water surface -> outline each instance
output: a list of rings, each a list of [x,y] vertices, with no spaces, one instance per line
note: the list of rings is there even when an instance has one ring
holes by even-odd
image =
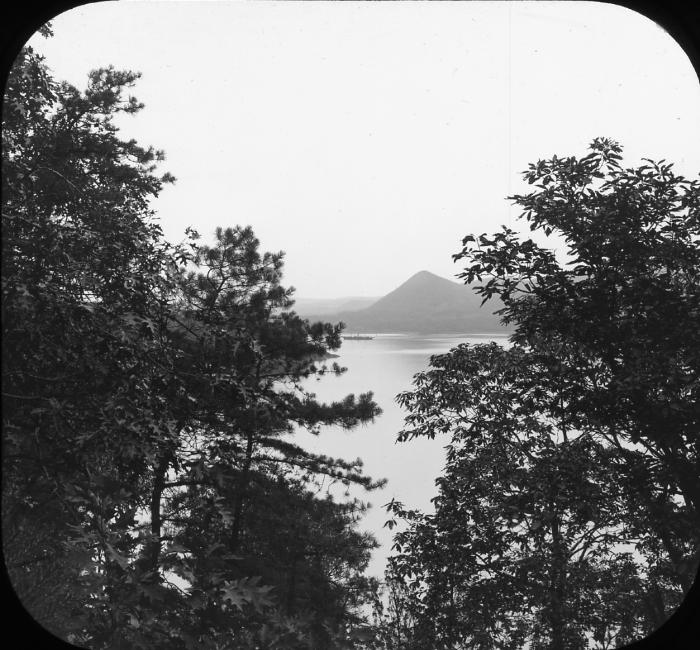
[[[496,341],[507,346],[507,337],[492,334],[448,335],[377,334],[373,340],[345,340],[335,361],[349,370],[339,377],[328,376],[307,381],[306,387],[314,392],[321,401],[339,400],[351,393],[357,394],[371,390],[383,413],[375,422],[350,431],[337,427],[324,427],[317,438],[303,432],[296,440],[305,447],[316,452],[350,460],[359,457],[364,461],[366,473],[374,478],[388,478],[388,484],[384,489],[368,493],[354,489],[353,494],[371,502],[373,506],[363,520],[361,527],[373,533],[382,545],[374,554],[369,570],[370,574],[381,576],[390,551],[392,534],[384,525],[387,517],[382,505],[395,498],[409,507],[427,510],[432,508],[430,501],[436,494],[434,482],[443,467],[446,438],[438,437],[434,440],[419,439],[403,443],[396,443],[396,437],[403,425],[405,413],[394,400],[398,393],[410,389],[413,375],[428,368],[431,355],[444,353],[462,342],[475,344]]]

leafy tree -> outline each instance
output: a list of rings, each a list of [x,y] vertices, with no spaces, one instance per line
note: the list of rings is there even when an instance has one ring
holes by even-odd
[[[632,495],[674,565],[677,583],[687,590],[699,558],[676,546],[678,533],[697,548],[700,531],[700,391],[700,183],[672,173],[672,165],[650,161],[636,169],[621,167],[621,147],[613,141],[598,138],[591,144],[591,153],[583,158],[556,158],[531,165],[523,177],[538,189],[529,194],[514,196],[531,228],[557,234],[567,243],[568,261],[564,264],[529,240],[521,242],[506,229],[492,237],[465,238],[463,251],[454,257],[470,263],[462,276],[469,282],[487,273],[491,279],[478,290],[486,298],[498,294],[505,304],[501,314],[505,322],[515,325],[514,343],[551,354],[567,381],[562,382],[561,398],[569,427],[592,431],[626,459]],[[672,533],[674,519],[684,531]]]
[[[568,260],[561,264],[552,253],[506,229],[492,236],[467,236],[457,259],[469,262],[462,278],[487,282],[476,289],[486,300],[495,295],[503,301],[502,320],[515,328],[510,347],[464,345],[431,360],[431,369],[416,376],[414,390],[398,396],[409,413],[399,439],[448,434],[450,442],[433,514],[413,513],[394,501],[389,508],[407,526],[396,534],[393,570],[405,583],[405,604],[415,621],[406,647],[543,647],[608,647],[640,637],[659,626],[680,602],[697,568],[700,529],[697,522],[698,457],[698,254],[698,183],[673,175],[669,166],[650,162],[638,169],[622,169],[617,143],[597,139],[588,157],[540,161],[524,175],[538,190],[515,198],[532,229],[561,235],[568,244]]]
[[[495,344],[476,346],[465,345],[432,359],[432,369],[415,377],[416,389],[399,397],[410,412],[402,438],[451,433],[444,473],[437,481],[439,491],[432,516],[408,511],[394,501],[390,509],[410,525],[395,536],[394,568],[402,577],[410,577],[412,613],[417,621],[415,647],[522,647],[526,641],[534,647],[585,647],[587,633],[625,642],[650,629],[646,617],[637,615],[634,599],[623,596],[619,614],[612,614],[606,601],[610,591],[621,587],[634,594],[643,582],[639,569],[619,545],[638,541],[625,531],[618,514],[624,503],[617,484],[609,479],[612,466],[609,453],[589,435],[573,435],[561,425],[559,406],[551,401],[552,390],[549,366],[521,349],[505,350]]]
[[[318,357],[340,345],[340,327],[320,323],[310,324],[284,308],[291,306],[290,293],[280,286],[282,255],[259,255],[257,241],[249,228],[218,230],[216,247],[199,247],[193,261],[199,270],[183,277],[183,292],[169,330],[180,343],[176,369],[187,392],[178,428],[184,432],[173,445],[167,440],[153,472],[149,543],[145,566],[161,580],[167,567],[191,582],[197,609],[203,612],[197,627],[235,630],[240,645],[242,632],[258,634],[264,619],[221,615],[221,598],[231,594],[230,587],[251,575],[267,577],[286,617],[295,611],[294,578],[270,569],[289,553],[271,542],[285,527],[284,515],[291,517],[301,545],[313,548],[319,541],[317,532],[299,527],[307,514],[323,515],[323,526],[347,528],[346,544],[333,551],[328,544],[317,556],[320,565],[349,553],[348,578],[359,575],[367,563],[372,540],[351,531],[356,521],[343,516],[344,505],[309,498],[309,490],[319,475],[373,489],[382,485],[362,475],[360,459],[350,462],[309,453],[293,442],[292,436],[299,426],[316,432],[320,424],[339,424],[349,429],[379,414],[370,394],[350,396],[338,403],[321,404],[302,387],[301,380],[315,373],[339,372],[343,369],[318,364]],[[354,602],[320,622],[318,617],[332,602],[327,593],[321,597],[333,575],[317,571],[304,579],[322,592],[311,601],[317,636],[322,625],[338,625],[353,618]],[[159,549],[163,537],[174,538],[183,552],[177,562]],[[290,556],[290,576],[297,576],[296,563],[305,558]],[[246,601],[245,592],[236,592],[233,602]],[[274,503],[275,497],[286,507],[282,510]],[[344,538],[335,533],[336,543]],[[323,646],[317,640],[310,647]]]
[[[605,435],[639,444],[661,464],[682,492],[682,497],[700,523],[699,439],[698,378],[699,374],[700,272],[700,183],[674,174],[670,163],[648,161],[637,169],[621,167],[620,146],[610,140],[596,139],[591,146],[592,153],[581,159],[557,157],[531,165],[524,178],[538,189],[529,194],[514,196],[532,230],[560,235],[568,245],[568,261],[561,265],[551,253],[528,240],[522,242],[507,228],[492,237],[467,237],[457,259],[470,263],[462,276],[469,282],[488,274],[491,280],[479,290],[486,299],[498,294],[505,304],[501,317],[516,327],[513,343],[549,349],[578,369],[577,400],[570,396],[568,409],[573,426],[580,420],[595,422]]]
[[[26,47],[13,67],[4,100],[3,157],[3,552],[13,585],[32,615],[56,635],[93,648],[212,648],[233,643],[238,647],[326,647],[329,642],[350,645],[360,606],[373,585],[362,575],[374,540],[355,529],[364,504],[317,497],[322,477],[371,489],[382,485],[363,475],[361,461],[345,461],[309,453],[292,441],[295,430],[334,422],[350,429],[380,413],[370,393],[331,404],[322,404],[301,385],[307,376],[343,372],[322,362],[327,352],[340,346],[340,326],[305,321],[292,312],[292,291],[281,286],[283,254],[262,254],[251,228],[217,229],[215,246],[201,246],[192,230],[189,243],[174,247],[165,242],[148,203],[173,176],[155,173],[162,153],[119,138],[116,118],[143,108],[127,91],[139,75],[107,68],[91,72],[86,92],[53,81],[41,58]]]
[[[148,197],[157,195],[169,177],[155,175],[153,164],[159,153],[117,139],[114,116],[138,111],[139,103],[123,94],[137,76],[108,69],[92,72],[86,93],[52,80],[39,57],[29,47],[21,52],[10,74],[3,105],[3,250],[2,273],[3,345],[3,537],[8,570],[18,591],[48,572],[68,584],[62,569],[79,578],[63,588],[68,598],[37,592],[37,609],[54,612],[41,622],[62,635],[84,618],[82,602],[92,592],[91,577],[80,574],[99,552],[103,559],[113,551],[118,539],[104,527],[106,519],[124,517],[139,504],[139,477],[149,445],[149,432],[163,425],[163,410],[147,389],[146,378],[159,366],[160,342],[141,332],[136,319],[147,316],[147,296],[163,294],[165,250],[148,206]]]
[[[372,605],[372,634],[371,641],[366,647],[387,650],[406,650],[412,646],[412,642],[416,620],[411,610],[414,603],[410,597],[410,589],[396,570],[390,565],[385,572],[384,581],[374,594]],[[395,522],[391,520],[387,525],[391,525]]]
[[[233,583],[248,575],[261,576],[263,583],[274,587],[276,617],[288,626],[293,624],[305,637],[305,647],[341,647],[341,641],[352,627],[361,626],[360,608],[369,597],[376,585],[362,574],[369,560],[370,552],[376,545],[372,537],[354,529],[365,507],[360,502],[338,503],[330,497],[320,500],[304,481],[281,472],[276,475],[259,473],[250,487],[248,498],[251,506],[251,515],[241,537],[236,556],[230,553],[230,532],[224,523],[212,525],[214,505],[192,512],[192,521],[180,530],[175,540],[191,552],[192,575],[210,578],[220,574],[224,583]],[[269,612],[261,612],[257,617],[227,622],[239,630],[255,632],[253,639],[271,632]],[[207,625],[222,617],[217,608],[208,606],[201,621]],[[201,597],[212,591],[205,580],[197,579],[192,592]],[[199,496],[187,495],[184,502],[208,503]]]

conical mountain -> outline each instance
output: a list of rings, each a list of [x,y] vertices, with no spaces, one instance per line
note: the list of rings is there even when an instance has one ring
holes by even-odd
[[[421,271],[367,308],[350,311],[342,311],[333,315],[332,320],[341,320],[347,324],[346,332],[359,332],[472,333],[504,332],[498,318],[493,312],[502,307],[502,303],[494,298],[480,307],[482,298],[474,292],[473,288],[438,276],[428,271]],[[323,320],[330,320],[329,316],[325,316]]]

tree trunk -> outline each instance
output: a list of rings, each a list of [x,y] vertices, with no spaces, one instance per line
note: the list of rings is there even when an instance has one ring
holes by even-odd
[[[552,493],[549,505],[552,516],[550,527],[552,538],[552,556],[550,568],[550,605],[549,618],[552,634],[550,645],[551,650],[564,650],[565,645],[564,593],[565,585],[565,557],[562,538],[558,516],[555,509],[555,501]]]
[[[151,512],[151,525],[150,527],[152,539],[147,546],[146,559],[146,568],[154,573],[154,577],[158,576],[158,568],[161,545],[161,529],[162,525],[161,506],[161,499],[165,484],[166,473],[170,462],[163,456],[154,469],[154,477],[150,508]]]
[[[240,533],[244,498],[248,485],[254,447],[254,433],[251,429],[247,435],[246,456],[245,454],[244,465],[240,476],[238,488],[235,501],[231,537],[231,548],[232,552],[236,552],[238,548]]]
[[[644,594],[644,602],[654,626],[654,629],[657,629],[666,622],[667,618],[662,595],[656,585],[651,585],[650,590]]]

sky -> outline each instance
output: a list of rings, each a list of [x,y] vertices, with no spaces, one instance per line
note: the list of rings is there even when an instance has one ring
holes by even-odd
[[[168,240],[180,242],[188,225],[197,229],[208,244],[216,226],[252,225],[263,250],[286,251],[285,282],[306,298],[384,295],[422,269],[452,279],[461,269],[451,261],[465,235],[497,231],[502,224],[529,233],[506,197],[525,188],[520,175],[530,162],[553,155],[585,155],[588,144],[597,136],[613,137],[625,147],[625,164],[637,165],[642,157],[673,161],[678,172],[695,177],[700,170],[700,84],[688,56],[664,30],[644,16],[615,5],[591,2],[334,2],[121,0],[81,6],[53,19],[54,38],[33,37],[29,43],[44,56],[55,77],[84,89],[89,70],[108,65],[143,73],[132,92],[146,109],[119,122],[123,136],[166,151],[163,167],[179,179],[152,202]]]

